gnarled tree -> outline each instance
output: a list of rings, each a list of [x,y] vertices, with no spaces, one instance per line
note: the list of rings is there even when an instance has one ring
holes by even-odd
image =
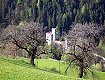
[[[73,44],[72,45],[73,52],[69,53],[70,55],[74,57],[70,62],[70,63],[66,70],[66,72],[69,67],[71,63],[71,62],[76,61],[77,61],[77,63],[79,66],[79,77],[82,78],[85,72],[85,69],[88,69],[90,71],[88,67],[90,67],[90,64],[91,66],[93,59],[95,62],[95,58],[94,56],[96,55],[93,55],[98,53],[98,50],[96,53],[97,48],[100,48],[98,47],[100,39],[100,38],[104,36],[105,35],[104,30],[104,28],[100,26],[97,26],[99,25],[93,23],[87,24],[88,23],[82,24],[78,23],[74,25],[73,25],[71,30],[69,31],[68,38],[69,42]]]
[[[38,23],[30,22],[29,23],[25,22],[17,26],[11,25],[8,26],[3,32],[1,36],[1,40],[4,42],[11,42],[17,46],[19,48],[17,49],[22,49],[28,52],[29,54],[30,59],[30,63],[31,65],[35,65],[34,62],[35,57],[39,55],[41,53],[37,53],[37,50],[39,46],[43,46],[45,43],[45,32],[43,27],[44,26]]]

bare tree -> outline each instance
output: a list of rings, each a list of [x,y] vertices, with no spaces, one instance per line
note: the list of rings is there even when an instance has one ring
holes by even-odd
[[[43,46],[45,43],[45,32],[42,25],[38,23],[30,22],[29,23],[25,22],[22,24],[17,26],[11,25],[8,26],[3,32],[1,36],[2,41],[5,42],[11,42],[17,46],[19,48],[17,49],[22,49],[28,52],[29,54],[30,59],[30,63],[31,65],[35,65],[34,62],[35,57],[41,54],[36,52],[38,51],[37,50],[39,46]]]
[[[90,67],[90,63],[93,62],[90,60],[94,60],[94,57],[93,56],[96,49],[98,47],[100,38],[105,34],[104,32],[103,34],[103,29],[102,27],[92,23],[88,24],[87,23],[83,25],[78,23],[76,25],[72,25],[72,29],[69,31],[68,38],[69,41],[72,42],[73,49],[73,53],[67,53],[74,57],[75,58],[71,60],[70,63],[65,72],[67,72],[67,70],[69,67],[71,63],[71,62],[76,61],[77,61],[77,63],[79,66],[79,77],[82,78],[85,72],[85,69],[87,69],[92,72],[89,68],[86,67]],[[97,55],[97,52],[96,53]]]
[[[60,43],[56,41],[52,43],[51,46],[51,52],[53,55],[53,59],[55,59],[59,61],[59,73],[60,71],[60,61],[63,54],[63,45]]]
[[[63,53],[63,46],[60,44],[56,43],[52,43],[51,46],[51,51],[53,55],[53,58],[57,60],[61,60],[61,57]]]

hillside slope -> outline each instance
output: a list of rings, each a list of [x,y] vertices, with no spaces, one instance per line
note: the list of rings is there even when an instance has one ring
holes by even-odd
[[[25,60],[12,60],[1,58],[0,59],[0,80],[76,80],[76,78],[70,78],[70,77],[57,74],[56,74],[49,72],[34,68],[33,68],[28,64],[25,62],[23,61]],[[84,80],[82,79],[77,79],[80,80]]]

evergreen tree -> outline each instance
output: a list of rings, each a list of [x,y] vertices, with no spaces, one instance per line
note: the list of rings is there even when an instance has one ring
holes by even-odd
[[[9,24],[13,21],[17,24],[22,21],[25,20],[27,20],[42,23],[48,28],[49,28],[50,31],[52,27],[56,28],[55,27],[59,26],[60,35],[62,35],[62,32],[68,32],[69,27],[72,23],[76,22],[74,23],[80,22],[78,23],[93,22],[102,25],[104,25],[105,23],[105,0],[1,0],[0,3],[0,17],[1,21],[0,22],[0,26],[3,23],[7,24],[8,22]]]

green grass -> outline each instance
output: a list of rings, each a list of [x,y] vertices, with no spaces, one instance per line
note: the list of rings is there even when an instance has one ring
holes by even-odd
[[[32,67],[28,62],[30,60],[22,58],[17,59],[13,59],[3,58],[5,57],[1,58],[0,56],[0,80],[92,80],[92,79],[91,77],[90,79],[88,75],[87,79],[79,79],[78,76],[78,68],[74,66],[71,66],[71,69],[70,67],[66,76],[64,73],[67,66],[67,64],[63,62],[60,62],[60,71],[59,73],[59,62],[57,61],[56,61],[49,59],[39,59],[35,60],[36,67]],[[96,74],[96,76],[99,78],[96,80],[105,80],[105,73],[103,72],[94,70]],[[93,79],[94,80],[95,80],[95,78]]]
[[[73,78],[73,77],[71,78],[68,76],[61,75],[57,73],[56,74],[52,72],[46,71],[45,69],[45,72],[41,66],[40,68],[41,64],[40,66],[39,64],[39,68],[35,68],[31,66],[26,62],[28,60],[20,59],[13,60],[15,59],[10,59],[0,58],[0,80],[82,80],[84,79]],[[46,61],[44,61],[45,63],[42,64],[46,64],[44,66],[47,64]],[[41,63],[40,61],[42,60],[38,60],[39,63]],[[54,62],[55,64],[54,65],[58,64],[55,62]],[[51,61],[52,62],[53,64],[53,61]]]
[[[36,61],[36,66],[40,69],[48,71],[53,72],[57,74],[68,75],[66,76],[74,77],[75,75],[75,78],[78,78],[78,68],[72,68],[76,66],[71,66],[68,70],[67,74],[65,74],[65,71],[67,67],[67,64],[64,62],[60,62],[60,63],[59,65],[59,61],[57,61],[49,59],[39,59],[37,60]],[[59,70],[59,68],[60,68],[60,69]]]
[[[40,60],[36,60],[36,64],[38,65],[38,68],[43,70],[50,71],[51,73],[51,69],[55,68],[56,69],[55,73],[58,74],[66,75],[64,74],[66,67],[67,69],[67,64],[64,62],[60,62],[60,67],[60,73],[56,73],[59,72],[59,62],[57,61],[50,60],[46,59],[38,59]],[[90,80],[105,80],[105,72],[98,71],[100,70],[100,69],[98,65],[94,65],[95,68],[91,68],[91,71],[92,69],[95,75],[92,77],[91,73],[88,71],[87,70],[87,75],[83,77],[87,80],[87,79]],[[78,67],[72,65],[68,70],[67,75],[67,76],[72,77],[78,78],[78,69],[79,71]]]

